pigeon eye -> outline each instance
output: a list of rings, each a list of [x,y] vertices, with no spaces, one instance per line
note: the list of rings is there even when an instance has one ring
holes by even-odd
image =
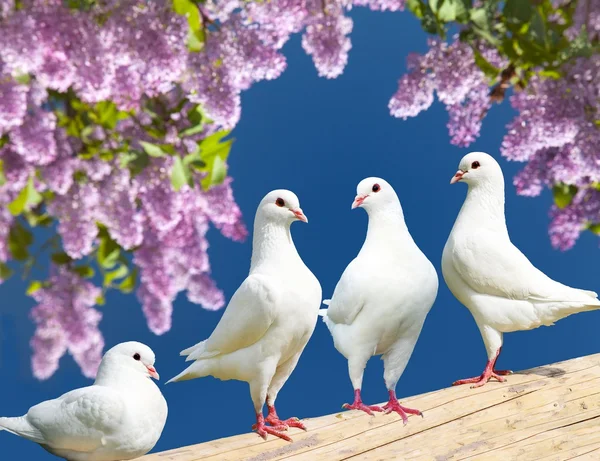
[[[380,191],[381,188],[379,184],[374,184],[372,188],[372,191],[376,193]]]
[[[277,206],[282,207],[285,205],[285,201],[281,198],[277,198],[277,200],[275,202]]]
[[[471,165],[472,170],[473,169],[476,169],[480,167],[480,163],[478,161],[474,161]]]
[[[141,357],[139,353],[135,353],[133,356],[134,360],[138,361],[142,358]]]

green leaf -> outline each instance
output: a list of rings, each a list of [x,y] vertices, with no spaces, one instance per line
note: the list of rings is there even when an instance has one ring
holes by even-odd
[[[30,295],[34,293],[43,287],[43,282],[36,280],[32,280],[34,281],[31,281],[26,291],[26,295]]]
[[[139,141],[144,150],[149,156],[154,157],[163,157],[167,154],[158,145],[143,141]]]
[[[98,305],[105,305],[105,301],[106,302],[104,294],[101,294],[96,298],[95,303]]]
[[[600,223],[596,223],[598,224],[589,224],[587,228],[590,231],[597,235],[600,235]]]
[[[28,248],[33,242],[33,236],[29,230],[22,226],[22,225],[19,221],[15,221],[11,227],[9,232],[8,243],[9,250],[14,260],[23,261],[28,260],[29,254]]]
[[[107,287],[111,286],[113,281],[120,279],[128,275],[129,271],[128,267],[124,264],[120,264],[115,270],[108,272],[104,273],[104,277],[103,286]]]
[[[424,10],[427,8],[425,4],[420,0],[407,0],[406,5],[409,10],[419,19],[422,19],[424,16]]]
[[[510,23],[519,24],[528,22],[532,16],[534,10],[531,2],[527,0],[506,0],[504,6],[503,10],[503,14]]]
[[[78,266],[72,269],[73,271],[79,275],[84,278],[92,278],[95,274],[95,272],[93,268],[87,265],[83,265],[85,266]]]
[[[561,78],[561,74],[560,72],[556,70],[549,69],[547,70],[542,70],[538,72],[539,75],[545,77],[557,80]]]
[[[54,253],[51,255],[51,259],[55,264],[62,265],[70,263],[72,259],[69,255],[64,252],[57,252],[59,253]]]
[[[105,269],[112,269],[116,265],[120,255],[121,248],[115,241],[111,239],[107,232],[103,228],[99,235],[99,245],[96,254],[96,258],[99,266]]]
[[[50,215],[46,214],[39,215],[35,213],[30,211],[26,211],[23,215],[31,227],[41,226],[46,227],[50,225],[53,221],[53,219]]]
[[[558,208],[562,209],[569,205],[577,191],[578,190],[576,186],[569,185],[563,184],[558,184],[553,187],[553,195],[555,204]]]
[[[118,286],[118,289],[122,292],[126,294],[131,293],[135,288],[137,280],[138,270],[136,267]]]
[[[500,73],[500,69],[494,66],[486,60],[484,56],[475,48],[473,49],[474,55],[475,63],[487,77],[493,80],[497,78]]]
[[[30,176],[26,186],[21,191],[19,194],[8,206],[9,211],[15,216],[20,215],[24,210],[28,210],[37,205],[42,201],[42,197],[35,188],[34,183],[33,176]]]
[[[202,187],[206,190],[210,188],[211,186],[221,184],[225,178],[227,174],[227,170],[226,163],[219,157],[215,157],[213,161],[212,167],[209,173],[202,181]]]
[[[4,185],[6,182],[6,178],[4,174],[4,165],[2,160],[0,158],[0,186]],[[2,143],[0,139],[0,148],[2,147]]]
[[[13,272],[4,262],[0,262],[0,280],[5,280],[12,276]]]
[[[171,172],[171,182],[175,191],[179,191],[183,185],[187,184],[193,187],[193,184],[190,171],[188,166],[184,164],[180,156],[175,156],[174,161]]]
[[[437,18],[439,20],[443,22],[451,22],[456,20],[457,18],[466,19],[468,6],[464,0],[429,0],[429,6]]]

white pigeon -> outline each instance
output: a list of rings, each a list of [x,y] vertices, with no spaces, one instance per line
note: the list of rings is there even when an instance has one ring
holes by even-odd
[[[348,265],[336,287],[328,309],[320,312],[333,337],[336,349],[347,358],[350,378],[354,389],[354,401],[352,405],[345,404],[344,408],[362,410],[370,414],[374,411],[397,412],[407,422],[407,413],[421,415],[420,411],[404,407],[398,403],[395,393],[396,385],[410,358],[421,331],[424,321],[436,298],[438,287],[438,276],[432,264],[416,245],[407,228],[399,200],[392,186],[382,179],[372,177],[360,181],[352,208],[363,207],[369,215],[367,237],[357,257]],[[368,360],[375,355],[381,355],[384,362],[384,378],[389,394],[389,401],[383,408],[365,405],[360,397],[364,369]]]
[[[455,174],[449,183],[464,182],[468,185],[467,195],[443,251],[442,266],[444,279],[454,296],[471,311],[480,331],[489,357],[486,366],[481,376],[457,381],[453,385],[472,383],[474,388],[482,386],[492,378],[504,382],[502,375],[511,374],[509,370],[497,371],[495,367],[503,342],[503,333],[532,329],[544,325],[548,326],[572,314],[600,308],[600,303],[595,292],[568,287],[551,279],[535,267],[511,241],[506,226],[504,210],[504,178],[501,168],[494,158],[483,152],[472,152],[463,157]]]
[[[315,329],[321,298],[321,288],[318,281],[299,256],[291,236],[290,227],[294,221],[308,222],[294,193],[287,190],[276,190],[267,194],[260,203],[255,216],[251,265],[249,275],[234,294],[217,326],[209,338],[181,352],[193,364],[168,382],[187,380],[210,375],[222,380],[234,379],[248,382],[256,414],[256,425],[252,426],[263,439],[269,434],[291,441],[289,437],[281,432],[290,426],[305,429],[304,425],[296,418],[280,420],[275,409],[275,401],[280,390],[295,368],[302,352]],[[268,407],[268,417],[264,418],[262,411],[265,401]]]
[[[71,391],[54,400],[45,401],[33,407],[22,417],[0,418],[0,430],[4,430],[37,443],[51,453],[70,461],[117,461],[133,459],[142,456],[152,449],[160,437],[167,418],[167,404],[159,389],[151,380],[160,378],[154,367],[155,355],[149,347],[137,342],[126,342],[117,345],[105,353],[93,385]]]

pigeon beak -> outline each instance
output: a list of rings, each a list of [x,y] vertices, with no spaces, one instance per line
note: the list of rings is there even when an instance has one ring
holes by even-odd
[[[451,177],[450,184],[453,184],[461,180],[463,176],[466,172],[462,171],[463,170],[458,170],[452,178]]]
[[[150,376],[155,379],[158,380],[160,379],[159,375],[156,370],[153,366],[147,366],[147,370],[148,370]]]
[[[351,207],[351,209],[354,209],[361,206],[364,201],[368,196],[369,195],[365,195],[363,196],[357,195]]]
[[[302,210],[303,209],[297,208],[299,209],[293,209],[291,210],[294,215],[295,215],[296,219],[306,223],[308,223],[308,219],[307,218],[304,214]]]

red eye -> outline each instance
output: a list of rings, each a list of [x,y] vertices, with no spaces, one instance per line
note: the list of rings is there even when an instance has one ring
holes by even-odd
[[[381,188],[379,184],[374,184],[372,188],[372,191],[376,193],[380,191]]]
[[[476,169],[480,167],[480,163],[478,161],[474,161],[471,165],[472,170],[473,169]]]
[[[285,201],[281,198],[277,198],[276,202],[275,202],[277,206],[282,207],[285,205]]]

